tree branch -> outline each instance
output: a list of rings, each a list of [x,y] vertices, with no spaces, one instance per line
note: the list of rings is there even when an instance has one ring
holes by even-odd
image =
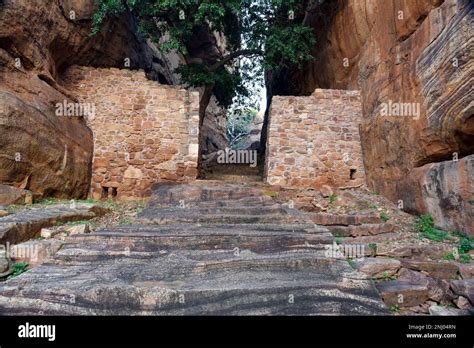
[[[256,49],[246,49],[237,51],[234,52],[229,54],[208,68],[209,72],[213,72],[220,68],[230,61],[240,56],[259,55],[263,55],[263,51]]]

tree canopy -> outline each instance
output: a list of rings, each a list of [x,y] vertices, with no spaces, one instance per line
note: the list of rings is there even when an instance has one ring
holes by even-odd
[[[131,10],[138,19],[140,31],[155,42],[162,51],[176,50],[183,54],[188,63],[178,68],[183,82],[192,87],[204,87],[221,91],[220,102],[226,106],[230,105],[236,94],[248,96],[249,91],[244,81],[273,68],[286,61],[297,65],[312,59],[311,48],[315,40],[310,27],[301,24],[309,0],[96,0],[99,4],[93,20],[93,33],[100,31],[101,24],[109,16]],[[220,57],[204,60],[193,60],[188,50],[189,45],[196,31],[204,29],[213,35],[216,34],[226,38],[226,53]],[[246,67],[238,63],[246,56]]]

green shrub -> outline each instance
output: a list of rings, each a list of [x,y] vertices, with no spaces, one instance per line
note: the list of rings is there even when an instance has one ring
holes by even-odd
[[[459,246],[458,248],[460,253],[468,253],[471,249],[472,251],[473,247],[472,242],[468,239],[466,238],[461,241]]]
[[[459,261],[462,263],[470,263],[470,262],[472,259],[470,255],[471,254],[461,254],[459,258]]]
[[[380,213],[380,218],[383,222],[387,222],[389,219],[390,221],[390,219],[389,215],[385,212],[381,212],[383,213]]]
[[[425,238],[436,241],[440,242],[446,240],[450,238],[447,232],[442,230],[436,229],[434,226],[434,220],[430,214],[426,214],[419,217],[415,225],[415,229],[422,234]]]
[[[25,262],[15,262],[13,265],[13,271],[11,275],[11,277],[14,277],[19,275],[27,271],[28,269],[28,264]]]

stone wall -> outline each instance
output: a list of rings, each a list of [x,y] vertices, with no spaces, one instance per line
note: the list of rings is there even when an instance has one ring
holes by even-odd
[[[288,187],[311,187],[318,188],[325,184],[335,187],[357,186],[365,183],[365,177],[359,133],[359,124],[361,120],[361,104],[359,91],[327,90],[318,89],[309,97],[274,96],[271,105],[267,141],[267,153],[265,167],[265,181],[270,184]]]
[[[70,68],[62,77],[69,89],[75,93],[81,103],[92,103],[95,107],[95,115],[86,115],[87,123],[94,135],[94,146],[92,170],[91,197],[95,199],[110,197],[121,199],[129,199],[149,196],[152,184],[162,181],[186,181],[195,179],[197,175],[199,114],[199,93],[188,91],[179,87],[162,85],[157,82],[148,80],[143,71],[122,70],[114,68],[108,69],[98,69],[74,66]]]

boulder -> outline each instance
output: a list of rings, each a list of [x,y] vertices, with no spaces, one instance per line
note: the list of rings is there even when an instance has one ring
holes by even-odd
[[[430,299],[437,302],[449,302],[454,299],[454,295],[450,289],[450,285],[447,281],[440,279],[435,279],[427,276],[420,272],[419,272],[404,268],[399,271],[398,280],[421,285],[426,286],[428,289],[429,300]]]
[[[414,270],[427,272],[430,276],[434,278],[445,279],[454,279],[457,275],[459,268],[455,263],[444,261],[440,262],[434,261],[424,261],[407,259],[403,259],[402,262],[403,267]]]
[[[474,304],[474,279],[468,279],[466,280],[455,280],[451,281],[451,288],[454,292],[456,294],[467,298],[472,303],[470,304]]]
[[[89,225],[87,224],[78,224],[80,225],[75,225],[66,227],[65,230],[68,234],[70,236],[75,235],[88,233],[90,232]]]
[[[40,237],[44,238],[45,239],[49,239],[53,237],[59,233],[61,232],[59,230],[55,230],[50,228],[42,228],[40,232]]]
[[[321,195],[325,198],[332,196],[334,194],[332,188],[330,186],[326,185],[322,185],[320,189],[320,191]]]
[[[453,301],[459,309],[469,309],[472,307],[468,299],[462,296],[460,296],[455,300]]]
[[[365,258],[360,261],[356,261],[356,266],[359,271],[369,275],[370,276],[377,279],[392,276],[397,273],[401,265],[400,261],[395,259],[385,258]]]
[[[474,264],[472,261],[471,263],[465,264],[460,263],[458,266],[459,268],[459,272],[460,274],[463,279],[470,279],[474,278]]]
[[[0,204],[10,205],[13,204],[23,204],[31,202],[32,193],[27,190],[21,189],[13,186],[0,184]]]
[[[404,281],[394,280],[378,283],[376,286],[380,293],[385,304],[389,307],[393,305],[397,305],[400,307],[411,307],[419,305],[425,302],[429,297],[429,291],[427,286]]]

